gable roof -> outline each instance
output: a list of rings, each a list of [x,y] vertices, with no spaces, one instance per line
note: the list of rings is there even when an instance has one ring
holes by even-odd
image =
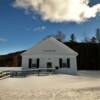
[[[24,56],[22,55],[28,55],[41,54],[49,54],[47,53],[52,54],[54,54],[52,53],[57,54],[62,54],[73,55],[77,56],[79,54],[72,49],[61,42],[52,37],[51,37],[49,38],[48,38],[42,41],[33,47],[29,49],[25,52],[20,55]]]

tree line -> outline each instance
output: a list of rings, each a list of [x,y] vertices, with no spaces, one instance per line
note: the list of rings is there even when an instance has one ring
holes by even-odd
[[[82,41],[81,39],[81,43],[100,43],[100,28],[97,28],[96,31],[95,35],[90,38],[89,37],[85,37]],[[66,37],[65,33],[64,33],[60,31],[59,30],[56,34],[50,35],[49,35],[43,39],[45,39],[51,37],[53,37],[62,42],[65,42]],[[77,36],[76,38],[75,34],[72,33],[70,36],[70,39],[66,41],[69,42],[79,42],[77,40]]]

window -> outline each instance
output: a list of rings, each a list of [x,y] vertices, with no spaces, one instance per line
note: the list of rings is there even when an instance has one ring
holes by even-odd
[[[67,66],[67,65],[64,61],[62,64],[63,69],[64,68],[68,67]]]
[[[32,68],[37,68],[37,66],[36,59],[34,58],[32,58]]]
[[[62,68],[70,68],[70,58],[67,58],[67,62],[66,59],[64,59],[60,58],[59,61],[59,67]]]

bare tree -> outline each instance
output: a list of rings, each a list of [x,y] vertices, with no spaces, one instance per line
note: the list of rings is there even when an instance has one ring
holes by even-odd
[[[82,42],[87,43],[91,42],[90,41],[90,38],[87,37],[86,36]]]
[[[56,32],[58,33],[53,36],[58,40],[62,42],[64,42],[64,41],[66,37],[66,36],[63,32],[59,31],[60,32]]]
[[[60,31],[55,34],[47,35],[43,40],[47,39],[48,38],[53,37],[59,41],[62,42],[64,42],[66,35],[62,32]]]
[[[94,37],[92,37],[90,42],[92,43],[96,43],[96,37],[92,36]]]

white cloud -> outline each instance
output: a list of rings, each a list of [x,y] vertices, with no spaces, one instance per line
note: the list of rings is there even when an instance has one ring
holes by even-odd
[[[34,28],[33,32],[34,31],[35,32],[40,32],[46,30],[46,27],[45,26],[42,26]]]
[[[0,38],[0,44],[2,42],[6,42],[8,40],[4,38]]]
[[[89,5],[89,0],[15,0],[14,5],[13,3],[14,7],[20,7],[28,10],[32,10],[33,12],[36,11],[40,14],[43,20],[48,20],[52,22],[61,22],[70,21],[79,22],[86,21],[87,19],[96,17],[97,13],[100,13],[100,4],[97,4],[91,7]]]

